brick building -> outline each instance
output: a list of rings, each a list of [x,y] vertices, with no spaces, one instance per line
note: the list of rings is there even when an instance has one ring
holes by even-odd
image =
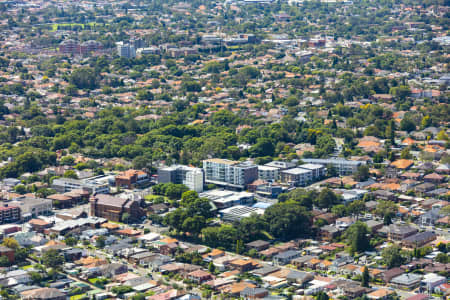
[[[14,262],[15,257],[14,254],[15,254],[14,250],[7,247],[3,246],[0,245],[0,257],[2,256],[6,256],[8,258],[9,262]]]
[[[5,206],[0,207],[0,224],[8,223],[10,222],[14,222],[20,220],[21,212],[19,207],[15,206],[10,206],[6,203]]]
[[[143,171],[141,171],[130,169],[116,176],[115,181],[116,186],[131,189],[136,186],[147,185],[150,181],[150,179],[147,173]]]
[[[90,215],[105,218],[111,221],[115,221],[117,222],[121,221],[126,212],[129,216],[129,220],[135,220],[141,218],[144,214],[143,210],[142,210],[138,201],[129,199],[125,199],[104,194],[97,194],[99,195],[92,196],[90,200]]]

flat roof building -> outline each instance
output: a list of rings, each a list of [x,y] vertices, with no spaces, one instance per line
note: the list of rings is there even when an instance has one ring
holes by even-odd
[[[292,186],[304,186],[313,181],[313,171],[307,169],[299,168],[294,168],[292,169],[284,170],[280,172],[280,181],[285,184],[288,184]]]
[[[224,159],[219,159],[214,159],[203,160],[203,169],[205,173],[205,181],[208,183],[212,183],[217,185],[222,186],[239,189],[243,189],[258,178],[258,167],[252,163],[246,162],[233,161]]]
[[[215,189],[201,193],[198,197],[206,198],[214,203],[214,204],[218,209],[222,209],[238,205],[251,205],[254,201],[254,194],[247,192],[236,192],[232,191]]]
[[[264,215],[264,209],[240,205],[236,205],[219,211],[219,213],[224,221],[234,222],[235,221],[239,221],[243,218],[248,217],[252,214]]]
[[[348,175],[352,174],[356,172],[359,166],[367,164],[365,163],[367,162],[349,160],[338,158],[332,158],[328,159],[301,159],[306,163],[319,164],[324,166],[325,167],[331,166],[336,169],[339,175],[343,176],[344,175]]]
[[[158,169],[158,183],[168,183],[183,184],[187,186],[191,190],[198,192],[202,192],[204,184],[204,174],[202,169],[198,168],[181,165],[175,165]]]

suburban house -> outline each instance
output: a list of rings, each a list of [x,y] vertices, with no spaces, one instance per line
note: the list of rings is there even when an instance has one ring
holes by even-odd
[[[284,265],[289,263],[294,259],[300,256],[302,254],[298,251],[293,250],[289,250],[284,252],[283,252],[276,255],[273,258],[274,263],[278,265]]]

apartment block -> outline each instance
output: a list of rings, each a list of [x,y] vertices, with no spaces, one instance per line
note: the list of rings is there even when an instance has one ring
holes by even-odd
[[[7,204],[3,205],[5,206],[0,207],[0,224],[1,224],[18,221],[20,220],[21,212],[19,207],[15,206],[10,206]]]
[[[263,180],[270,181],[275,181],[279,179],[279,168],[267,166],[265,165],[263,166],[258,166],[258,178]]]
[[[290,169],[282,171],[281,170],[280,177],[280,181],[285,184],[287,184],[291,186],[304,186],[313,181],[314,180],[313,171],[307,169],[299,168],[292,168],[294,169]]]
[[[162,168],[158,170],[158,183],[168,183],[183,184],[187,186],[191,190],[198,192],[203,192],[204,178],[203,170],[199,168],[191,167],[180,165],[173,165],[173,166]]]
[[[367,164],[365,162],[359,161],[355,161],[338,158],[331,158],[329,159],[302,159],[305,163],[312,164],[318,164],[323,165],[323,166],[328,168],[330,166],[336,169],[337,173],[341,176],[348,175],[350,175],[356,172],[359,166]]]
[[[136,57],[136,50],[134,46],[130,44],[127,44],[123,42],[120,42],[116,43],[117,48],[117,52],[118,56],[128,58],[126,59],[131,59]]]
[[[205,181],[208,183],[212,183],[221,186],[227,186],[232,188],[243,189],[258,178],[258,167],[250,163],[244,162],[245,163],[223,159],[209,159],[203,161],[203,169],[205,173]]]
[[[69,178],[57,178],[52,183],[52,188],[59,193],[63,193],[70,192],[74,190],[85,190],[90,191],[88,192],[92,194],[101,193],[109,193],[109,185],[105,183],[95,183],[93,178],[86,180],[81,180]]]

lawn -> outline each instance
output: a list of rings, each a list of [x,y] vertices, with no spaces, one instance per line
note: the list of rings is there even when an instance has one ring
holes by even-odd
[[[99,278],[91,278],[87,280],[89,281],[89,282],[95,285],[96,282],[100,280]]]
[[[21,267],[23,270],[27,270],[33,267],[32,265],[28,265]]]
[[[70,297],[70,300],[77,300],[81,299],[85,297],[87,297],[86,293],[84,293],[82,294],[74,295]]]
[[[154,199],[163,198],[164,200],[164,202],[169,202],[169,198],[165,196],[159,195],[146,195],[144,198],[145,200],[150,202],[154,202]]]
[[[96,26],[103,26],[102,24],[94,22],[91,22],[86,24],[78,23],[68,23],[56,24],[52,24],[52,30],[53,32],[57,30],[59,25],[62,26],[81,26],[84,30],[85,26],[85,25]]]

